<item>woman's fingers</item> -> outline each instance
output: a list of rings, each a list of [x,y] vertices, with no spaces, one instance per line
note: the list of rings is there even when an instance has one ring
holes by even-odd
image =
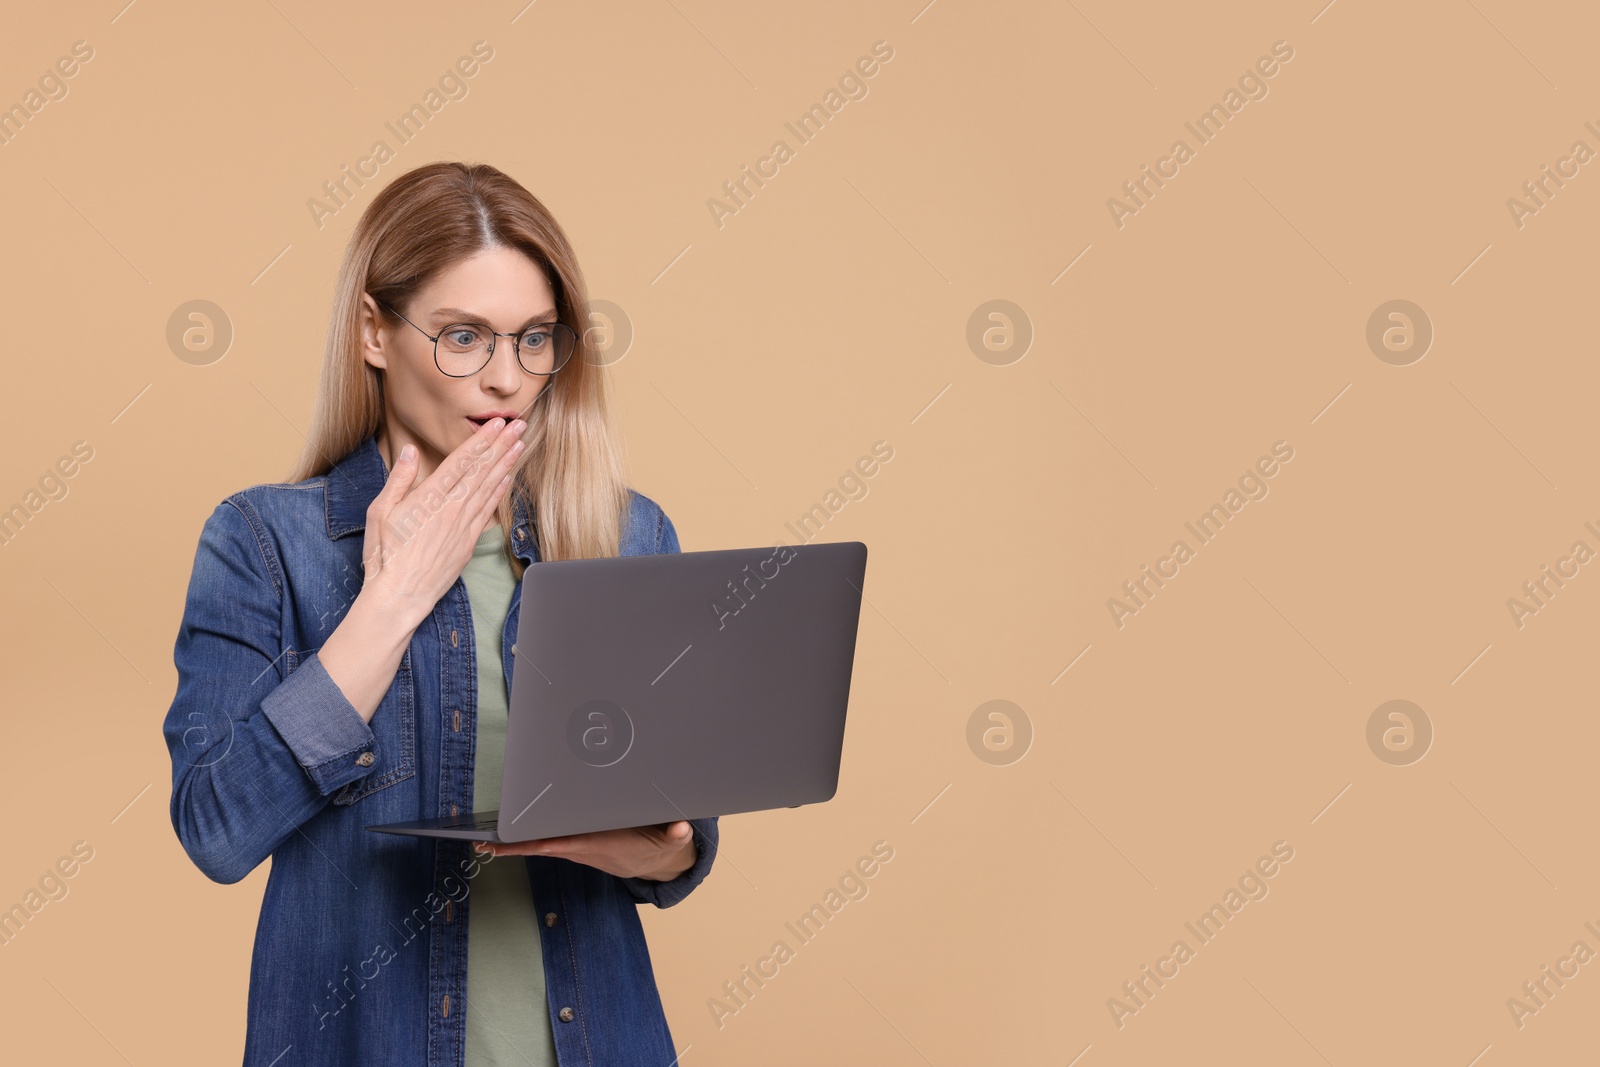
[[[413,444],[409,458],[398,458],[388,480],[368,509],[367,537],[362,561],[368,581],[381,574],[388,590],[419,609],[432,606],[447,591],[471,557],[473,545],[486,527],[484,510],[500,503],[506,486],[505,475],[518,454],[521,420],[497,427],[493,419],[456,448],[426,479],[419,478],[420,462]]]
[[[475,477],[473,496],[486,492],[492,493],[522,448],[521,434],[526,425],[521,419],[511,421],[494,439],[489,450],[485,452],[473,473]]]
[[[568,859],[620,876],[631,876],[636,872],[657,870],[667,855],[677,853],[695,832],[688,820],[675,820],[664,824],[576,834],[518,842],[475,842],[472,847],[481,854],[497,857],[512,855],[542,855]]]
[[[414,445],[406,444],[402,449],[383,487],[369,506],[367,514],[369,525],[376,519],[381,522],[405,494],[414,479],[417,466]]]
[[[385,484],[367,509],[367,534],[365,544],[364,560],[370,575],[372,559],[380,555],[382,547],[382,536],[388,517],[415,481],[418,465],[415,446],[408,443],[401,450]]]
[[[503,419],[497,418],[486,423],[453,452],[434,474],[440,479],[439,490],[451,501],[470,500],[486,469],[493,465],[499,441],[506,436],[508,428]]]
[[[509,443],[480,484],[475,499],[477,509],[474,513],[476,517],[474,528],[480,532],[486,528],[490,518],[501,502],[514,476],[515,465],[521,454],[524,442],[519,438]]]
[[[485,527],[486,516],[501,499],[506,484],[505,477],[521,450],[520,432],[526,425],[520,420],[513,420],[490,444],[485,451],[472,459],[470,469],[458,484],[463,490],[459,495],[462,502],[462,515],[472,529],[481,532]]]
[[[508,474],[503,476],[497,484],[495,489],[485,494],[479,504],[479,508],[473,523],[473,527],[480,535],[488,528],[497,509],[512,481],[512,475]]]

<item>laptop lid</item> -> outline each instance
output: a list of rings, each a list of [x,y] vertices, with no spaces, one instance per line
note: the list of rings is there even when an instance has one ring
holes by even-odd
[[[862,542],[844,542],[533,563],[524,573],[517,642],[513,649],[511,698],[498,833],[503,840],[515,841],[827,801],[837,789],[867,550]]]

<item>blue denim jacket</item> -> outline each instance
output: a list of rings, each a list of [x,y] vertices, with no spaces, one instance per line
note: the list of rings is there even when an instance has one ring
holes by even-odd
[[[472,798],[477,678],[472,617],[465,586],[459,578],[414,633],[392,684],[368,724],[327,674],[316,654],[361,589],[365,512],[389,476],[374,434],[322,477],[245,489],[219,504],[203,526],[174,654],[179,683],[163,729],[173,763],[172,822],[192,861],[215,882],[235,883],[272,857],[252,953],[244,1061],[246,1067],[454,1066],[463,1063],[470,878],[483,862],[527,862],[541,936],[550,1018],[560,1064],[669,1066],[676,1058],[637,909],[642,902],[665,908],[679,902],[707,876],[719,842],[716,818],[692,820],[697,859],[687,873],[668,881],[623,878],[559,857],[479,859],[466,843],[369,832],[366,825],[467,812]],[[679,551],[674,526],[654,501],[632,492],[620,550],[626,556]],[[513,547],[525,564],[539,561],[525,502],[514,496]],[[522,591],[518,582],[504,626],[502,661],[509,688]]]

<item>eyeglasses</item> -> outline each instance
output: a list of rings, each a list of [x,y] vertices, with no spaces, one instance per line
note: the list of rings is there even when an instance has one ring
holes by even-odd
[[[542,376],[553,375],[567,363],[576,347],[576,333],[571,327],[559,322],[533,324],[519,334],[493,332],[484,324],[465,323],[448,326],[432,337],[382,300],[380,305],[419,331],[433,343],[435,364],[441,372],[452,377],[468,377],[483,369],[492,356],[496,338],[500,336],[512,337],[518,362],[527,373]],[[528,349],[528,356],[523,355],[523,348]]]

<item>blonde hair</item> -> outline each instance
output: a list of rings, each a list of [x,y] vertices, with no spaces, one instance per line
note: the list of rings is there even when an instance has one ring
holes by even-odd
[[[288,481],[296,482],[325,473],[384,424],[383,372],[367,363],[359,351],[362,292],[398,309],[443,269],[486,249],[502,245],[522,251],[544,270],[556,299],[558,320],[572,328],[579,340],[571,359],[549,382],[527,418],[524,454],[514,471],[511,492],[521,492],[529,505],[541,560],[616,556],[629,501],[620,438],[612,421],[608,378],[592,347],[585,282],[565,234],[548,210],[524,187],[493,166],[449,161],[427,164],[401,175],[379,192],[360,217],[344,256],[336,284],[309,441]],[[510,492],[497,510],[507,551],[518,579],[523,567],[510,548],[512,508]]]

